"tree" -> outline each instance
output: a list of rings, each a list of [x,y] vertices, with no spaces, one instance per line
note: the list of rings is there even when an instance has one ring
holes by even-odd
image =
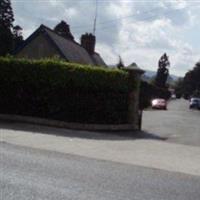
[[[18,25],[17,25],[13,27],[13,35],[14,49],[15,49],[20,46],[23,42],[22,30],[24,30]]]
[[[54,30],[55,32],[63,37],[65,37],[67,39],[74,40],[74,38],[70,31],[70,27],[69,26],[65,21],[61,21],[60,23],[55,26]]]
[[[5,55],[11,51],[13,46],[13,40],[12,29],[13,25],[14,17],[12,9],[10,0],[1,0],[0,3],[0,55],[4,56]]]
[[[163,88],[166,88],[166,83],[169,73],[169,69],[168,69],[170,65],[170,63],[168,57],[166,53],[164,53],[159,60],[158,64],[158,68],[156,76],[155,81],[156,86]]]
[[[117,65],[117,68],[120,69],[124,68],[125,67],[123,62],[121,58],[121,56],[119,56],[119,61]]]
[[[189,98],[191,96],[199,96],[200,92],[200,61],[196,63],[194,68],[186,73],[183,80],[183,88],[184,96],[185,98]]]
[[[181,98],[181,97],[183,94],[183,78],[179,78],[174,84],[175,93],[177,98]]]

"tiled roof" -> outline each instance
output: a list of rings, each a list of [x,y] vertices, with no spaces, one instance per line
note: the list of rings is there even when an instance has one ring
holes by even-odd
[[[103,60],[99,54],[97,53],[93,53],[95,54],[91,55],[93,59],[94,64],[97,65],[102,66],[106,66],[105,62]]]
[[[46,28],[45,29],[49,36],[54,42],[60,50],[67,60],[71,62],[75,62],[85,64],[94,64],[90,56],[86,50],[75,42],[71,40],[65,39],[64,37],[60,36],[54,32]]]
[[[57,49],[58,49],[60,53],[67,61],[72,62],[84,64],[97,65],[102,66],[106,66],[105,62],[103,60],[98,53],[95,52],[93,55],[89,54],[85,48],[84,48],[78,43],[73,40],[67,39],[59,35],[55,32],[49,28],[43,25],[41,25],[24,43],[24,45],[14,53],[18,53],[24,46],[28,45],[28,44],[33,38],[37,37],[38,33],[41,33],[46,35]]]

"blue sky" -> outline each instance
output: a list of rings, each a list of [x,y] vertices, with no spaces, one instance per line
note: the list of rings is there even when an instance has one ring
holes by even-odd
[[[102,55],[107,64],[117,64],[119,54],[126,65],[136,62],[141,68],[151,70],[157,70],[157,66],[158,60],[163,53],[167,53],[171,62],[170,73],[182,76],[190,69],[192,69],[196,62],[200,60],[200,6],[200,0],[151,0],[147,1],[139,0],[98,0],[98,12],[96,36],[97,38],[96,50]],[[95,10],[95,0],[11,0],[14,11],[15,19],[15,24],[19,24],[24,30],[24,36],[27,37],[38,27],[43,24],[52,28],[63,19],[70,25],[71,31],[78,42],[82,33],[92,32]]]

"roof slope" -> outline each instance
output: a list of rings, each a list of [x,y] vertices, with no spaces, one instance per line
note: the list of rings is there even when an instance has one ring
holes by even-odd
[[[49,36],[54,42],[56,45],[60,50],[67,60],[71,62],[75,62],[85,64],[94,64],[90,56],[86,50],[78,44],[76,42],[63,38],[65,37],[60,36],[54,32],[46,28],[45,29]]]
[[[95,52],[92,56],[91,54],[91,56],[95,65],[104,66],[106,66],[105,62],[103,60],[99,54]]]
[[[56,49],[58,49],[60,53],[67,61],[72,62],[84,64],[96,65],[105,66],[107,65],[105,63],[98,53],[95,53],[92,55],[89,54],[86,49],[76,42],[72,40],[67,39],[59,35],[55,32],[49,28],[43,25],[42,25],[23,43],[25,44],[14,53],[15,54],[16,54],[20,51],[27,45],[28,45],[30,41],[31,41],[40,33],[44,34],[50,42],[54,45]]]

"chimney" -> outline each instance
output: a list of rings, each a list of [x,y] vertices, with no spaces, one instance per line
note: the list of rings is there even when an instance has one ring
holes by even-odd
[[[71,32],[70,31],[70,27],[65,21],[61,21],[59,24],[58,23],[54,29],[55,32],[61,36],[65,38],[73,41],[74,39],[74,38]]]
[[[93,54],[95,52],[95,48],[96,38],[93,34],[89,33],[90,34],[86,33],[85,34],[81,36],[81,46],[85,48],[88,52],[89,54]]]

